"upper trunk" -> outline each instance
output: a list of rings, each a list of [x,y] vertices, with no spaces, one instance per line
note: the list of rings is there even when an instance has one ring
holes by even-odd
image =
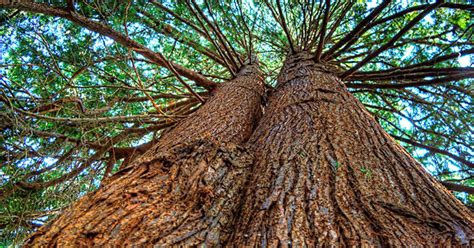
[[[325,65],[316,64],[308,54],[298,54],[288,58],[281,72],[277,88],[270,98],[266,112],[250,141],[256,159],[244,200],[241,216],[232,239],[235,244],[254,246],[335,246],[444,246],[466,244],[473,236],[473,217],[470,211],[429,174],[399,145],[392,139],[370,115],[359,101],[349,93],[343,84]]]
[[[27,241],[27,246],[51,246],[66,247],[89,246],[116,246],[148,244],[177,244],[220,243],[226,239],[234,213],[238,208],[239,195],[242,190],[248,167],[252,161],[252,157],[242,148],[237,146],[249,138],[261,113],[260,101],[264,90],[262,78],[256,65],[250,65],[243,68],[235,79],[218,87],[208,101],[197,111],[181,122],[171,131],[165,134],[157,144],[134,161],[131,165],[115,174],[100,189],[82,198],[53,222],[43,227]]]

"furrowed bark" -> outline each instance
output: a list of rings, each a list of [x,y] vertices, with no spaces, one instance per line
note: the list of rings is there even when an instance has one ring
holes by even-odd
[[[172,130],[164,135],[156,145],[138,158],[128,167],[121,170],[104,182],[104,186],[92,193],[85,196],[67,210],[53,222],[43,227],[26,241],[26,247],[59,247],[108,246],[191,245],[203,244],[218,245],[225,241],[229,235],[229,231],[240,202],[240,197],[248,170],[254,158],[244,148],[239,146],[249,138],[261,113],[261,96],[264,90],[262,78],[256,65],[250,65],[243,68],[234,80],[223,84],[213,91],[208,101],[197,111],[181,122]]]
[[[350,247],[443,247],[467,245],[473,240],[474,219],[472,213],[443,186],[432,177],[399,145],[393,140],[371,116],[359,101],[349,93],[344,85],[326,66],[315,63],[312,57],[306,54],[298,54],[288,58],[279,78],[278,87],[269,98],[269,106],[249,142],[255,158],[254,166],[248,184],[236,229],[229,244],[241,246]]]

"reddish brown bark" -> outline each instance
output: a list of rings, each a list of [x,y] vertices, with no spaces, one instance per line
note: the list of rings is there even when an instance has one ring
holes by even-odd
[[[332,72],[330,67],[315,63],[311,56],[303,53],[289,57],[282,70],[277,88],[272,95],[265,114],[256,130],[251,134],[260,113],[260,97],[263,92],[263,85],[255,67],[251,66],[242,71],[236,79],[218,88],[204,106],[168,133],[151,149],[115,175],[98,191],[83,198],[51,224],[43,228],[27,241],[27,246],[77,246],[178,245],[185,246],[203,244],[214,246],[367,246],[371,247],[400,246],[459,246],[468,243],[473,237],[473,217],[471,212],[430,175],[386,133]],[[250,136],[250,150],[240,147]]]
[[[243,67],[235,79],[218,87],[202,107],[163,136],[157,144],[137,159],[128,167],[115,174],[97,191],[87,195],[81,199],[52,223],[42,228],[26,242],[26,246],[43,247],[55,246],[60,247],[95,246],[162,245],[218,244],[224,242],[228,236],[235,213],[238,209],[240,197],[248,169],[252,162],[252,156],[243,148],[238,146],[249,138],[261,113],[260,101],[265,87],[256,65]]]
[[[230,244],[245,246],[341,247],[345,246],[366,247],[406,246],[411,247],[440,247],[466,245],[473,239],[474,219],[470,211],[422,168],[407,152],[390,137],[370,115],[359,101],[349,93],[341,81],[325,66],[318,64],[306,53],[290,56],[281,72],[277,89],[270,97],[269,105],[250,141],[255,160],[238,223]]]

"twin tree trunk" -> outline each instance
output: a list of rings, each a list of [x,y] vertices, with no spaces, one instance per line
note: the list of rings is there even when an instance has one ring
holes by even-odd
[[[384,246],[465,246],[473,237],[474,220],[471,212],[431,176],[387,134],[335,76],[324,66],[315,63],[307,53],[289,56],[281,72],[277,87],[269,98],[269,104],[257,127],[255,127],[261,116],[261,97],[264,91],[262,78],[256,65],[245,66],[235,79],[217,88],[206,104],[168,133],[155,146],[133,162],[131,166],[118,172],[100,189],[82,198],[53,222],[43,227],[26,242],[27,246],[50,246],[67,247],[76,246],[179,245],[183,246],[205,244],[212,246]]]

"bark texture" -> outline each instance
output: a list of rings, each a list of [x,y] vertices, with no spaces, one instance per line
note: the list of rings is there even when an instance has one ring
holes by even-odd
[[[245,179],[253,158],[245,149],[239,146],[249,138],[261,114],[261,96],[264,90],[263,81],[256,65],[244,66],[235,79],[215,89],[207,103],[165,135],[156,145],[134,161],[131,165],[115,174],[105,185],[95,192],[85,196],[53,222],[43,227],[26,242],[26,246],[41,247],[73,247],[90,246],[101,247],[157,245],[196,245],[202,243],[216,245],[225,241],[229,235],[229,231],[240,202],[240,195],[243,191]]]
[[[392,139],[370,115],[359,101],[349,93],[341,81],[331,73],[331,69],[315,62],[309,55],[303,53],[288,57],[279,77],[278,87],[269,98],[269,105],[250,141],[255,159],[253,170],[250,177],[236,231],[229,244],[243,246],[346,247],[391,247],[443,247],[467,245],[473,238],[474,221],[472,213],[447,190],[424,170],[405,150]]]

